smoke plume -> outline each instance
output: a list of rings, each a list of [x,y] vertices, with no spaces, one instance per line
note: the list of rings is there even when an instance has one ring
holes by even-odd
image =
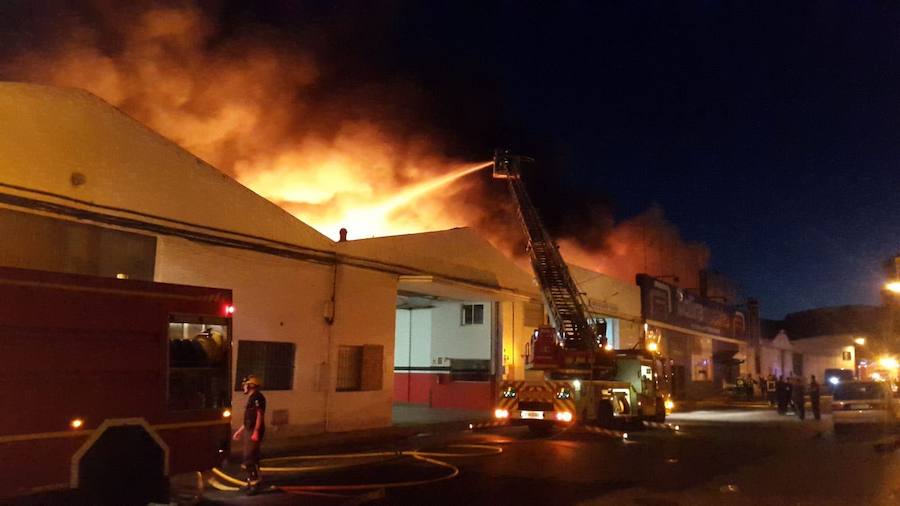
[[[279,205],[333,239],[341,226],[349,229],[351,238],[437,230],[459,226],[475,226],[500,248],[522,260],[525,245],[511,203],[474,165],[444,155],[443,137],[432,132],[417,111],[427,106],[426,94],[415,83],[378,77],[368,80],[329,59],[339,42],[329,41],[329,29],[344,37],[356,31],[332,19],[315,27],[287,32],[263,23],[225,23],[210,10],[189,2],[143,4],[133,8],[98,0],[85,9],[63,12],[33,44],[22,43],[0,62],[1,78],[83,88],[96,94]],[[709,256],[704,246],[685,242],[657,208],[645,213],[615,226],[607,209],[577,227],[555,226],[563,253],[571,261],[631,282],[637,272],[677,275],[692,280]]]

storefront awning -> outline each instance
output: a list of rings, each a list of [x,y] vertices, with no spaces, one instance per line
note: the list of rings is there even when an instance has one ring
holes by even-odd
[[[713,353],[713,361],[718,364],[735,365],[743,363],[745,359],[737,357],[739,354],[734,350],[721,350]]]

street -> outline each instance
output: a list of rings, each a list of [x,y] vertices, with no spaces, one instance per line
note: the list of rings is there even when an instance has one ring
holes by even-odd
[[[390,448],[356,448],[357,452],[417,450],[441,455],[437,460],[459,468],[459,476],[427,484],[383,489],[299,491],[301,495],[273,493],[246,499],[235,492],[207,493],[207,499],[232,504],[361,504],[442,504],[451,505],[550,504],[571,505],[630,504],[640,505],[749,504],[897,504],[900,499],[900,453],[896,447],[896,436],[870,431],[835,437],[828,414],[818,422],[808,419],[804,422],[763,409],[733,409],[676,414],[668,420],[681,430],[650,428],[628,432],[627,439],[574,428],[545,437],[534,436],[524,427],[504,427],[478,432],[467,431],[436,435],[418,435]],[[266,478],[270,485],[350,485],[426,480],[447,477],[451,469],[405,455],[360,459],[351,467],[293,474],[267,473]],[[303,466],[329,464],[326,460],[304,461]],[[298,465],[285,460],[270,465]],[[450,457],[453,452],[475,456]],[[501,454],[488,448],[503,449]]]

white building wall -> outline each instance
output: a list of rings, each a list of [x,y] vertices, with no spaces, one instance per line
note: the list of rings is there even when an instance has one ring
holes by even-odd
[[[275,410],[288,410],[288,425],[278,428],[270,426],[273,433],[282,435],[385,426],[390,424],[390,393],[392,386],[392,374],[385,373],[383,389],[378,392],[340,393],[342,406],[334,409],[337,350],[338,343],[383,344],[385,351],[384,363],[387,369],[393,362],[393,308],[396,295],[396,281],[392,276],[343,266],[338,268],[337,296],[334,325],[328,325],[325,320],[326,307],[331,299],[334,267],[282,258],[255,252],[204,245],[178,238],[160,236],[157,246],[155,281],[228,288],[232,289],[236,311],[233,321],[234,363],[242,340],[294,342],[295,346],[293,390],[264,392],[268,400],[267,423]],[[240,391],[233,393],[233,425],[242,420],[245,400]]]
[[[855,349],[853,341],[857,334],[840,334],[798,339],[792,342],[794,348],[796,352],[802,353],[804,376],[808,379],[809,375],[814,374],[820,382],[824,381],[824,370],[829,368],[855,370]],[[847,359],[843,360],[846,355]]]
[[[793,368],[793,352],[767,346],[761,346],[761,358],[760,362],[761,368],[761,373],[765,375],[772,374],[776,376],[781,376],[789,374]]]
[[[463,359],[491,359],[491,334],[493,326],[493,303],[489,301],[442,301],[435,304],[431,314],[432,320],[432,338],[431,353],[433,361],[440,357]],[[463,304],[484,304],[484,324],[462,325],[461,314]]]
[[[394,363],[395,367],[428,367],[432,365],[432,325],[431,308],[422,308],[418,309],[396,309],[396,333],[395,358]]]
[[[808,380],[810,375],[815,375],[819,383],[825,382],[825,369],[841,369],[854,370],[853,352],[852,347],[848,347],[851,354],[851,360],[843,360],[841,353],[830,355],[817,355],[806,353],[803,354],[803,367],[804,377]]]
[[[328,395],[326,402],[327,423],[325,428],[329,431],[345,431],[390,426],[392,421],[393,377],[395,322],[395,311],[397,292],[397,277],[390,274],[342,265],[337,270],[336,300],[334,310],[334,323],[331,328],[330,364],[334,364],[330,371]],[[337,376],[338,345],[359,345],[378,344],[383,346],[384,352],[382,359],[382,389],[374,391],[335,392],[334,388]]]

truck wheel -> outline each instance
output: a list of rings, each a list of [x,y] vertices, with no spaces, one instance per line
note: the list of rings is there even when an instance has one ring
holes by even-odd
[[[664,400],[659,397],[656,401],[655,411],[654,422],[660,423],[664,423],[666,418],[666,410]]]
[[[596,417],[597,423],[600,427],[607,428],[613,428],[615,421],[615,419],[612,406],[608,400],[603,400],[598,403]]]

